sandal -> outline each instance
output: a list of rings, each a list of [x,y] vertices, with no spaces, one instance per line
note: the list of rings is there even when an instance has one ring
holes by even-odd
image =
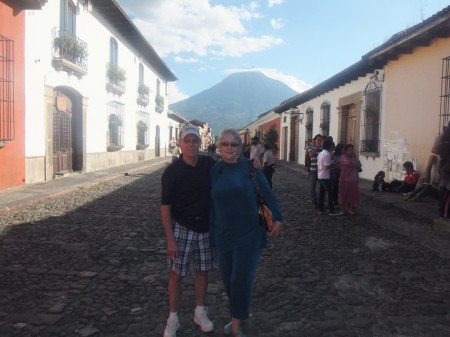
[[[233,333],[232,330],[232,324],[231,322],[227,324],[224,327],[223,331],[225,335],[232,335],[234,337],[247,337],[243,332],[242,330],[236,333]]]
[[[232,324],[231,322],[227,324],[224,327],[223,331],[225,335],[231,335],[232,333]]]

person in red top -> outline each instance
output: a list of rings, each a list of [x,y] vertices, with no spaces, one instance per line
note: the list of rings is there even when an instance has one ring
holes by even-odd
[[[406,161],[403,165],[406,172],[405,177],[403,181],[394,180],[389,184],[385,184],[387,185],[384,189],[388,191],[392,191],[398,193],[408,193],[414,191],[415,188],[420,177],[420,173],[415,170],[413,165],[411,161]]]

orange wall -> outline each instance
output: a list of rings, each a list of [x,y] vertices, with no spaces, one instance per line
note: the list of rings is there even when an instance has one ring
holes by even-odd
[[[25,113],[24,78],[24,25],[25,15],[23,11],[14,16],[11,8],[0,2],[0,35],[14,41],[14,104],[15,126],[15,139],[9,142],[4,148],[0,149],[0,190],[20,185],[24,183],[25,179],[25,140],[24,117]]]
[[[277,118],[259,126],[259,130],[261,131],[261,135],[266,134],[271,127],[274,126],[276,128],[278,135],[277,145],[279,149],[276,155],[274,156],[278,159],[279,159],[280,149],[280,143],[281,129],[280,124],[281,126],[281,117],[279,117]],[[262,142],[262,137],[261,140]]]

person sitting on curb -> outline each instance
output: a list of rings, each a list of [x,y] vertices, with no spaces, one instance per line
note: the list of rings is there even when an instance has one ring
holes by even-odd
[[[403,181],[395,180],[390,183],[387,183],[383,186],[383,190],[399,193],[406,193],[410,192],[414,190],[420,177],[420,173],[415,170],[413,165],[411,161],[406,161],[403,165],[406,172],[405,177]]]

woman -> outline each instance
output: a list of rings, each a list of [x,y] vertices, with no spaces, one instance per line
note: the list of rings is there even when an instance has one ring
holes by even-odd
[[[361,163],[358,158],[354,155],[354,146],[351,144],[346,144],[343,150],[343,154],[340,159],[339,196],[339,203],[341,208],[341,212],[346,213],[347,208],[348,206],[348,214],[352,215],[356,214],[354,210],[354,206],[359,203],[359,172],[361,168]]]
[[[219,144],[222,160],[213,166],[211,172],[212,189],[211,193],[212,201],[210,234],[217,250],[219,262],[225,287],[229,298],[231,310],[231,322],[224,327],[224,333],[239,337],[246,337],[241,328],[241,320],[248,318],[252,286],[261,249],[265,247],[267,239],[265,229],[260,225],[254,184],[250,176],[250,166],[248,160],[239,156],[242,145],[242,140],[235,129],[227,128],[222,131],[219,137]],[[282,228],[281,215],[277,201],[270,188],[267,181],[259,169],[255,169],[262,195],[273,213],[274,227],[270,233],[270,237],[279,237]]]

